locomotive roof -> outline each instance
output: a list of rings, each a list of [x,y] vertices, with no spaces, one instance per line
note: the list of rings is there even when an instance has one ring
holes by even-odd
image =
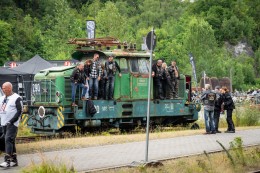
[[[57,67],[53,67],[45,69],[40,71],[40,73],[43,73],[48,71],[49,72],[59,72],[74,68],[76,67],[74,66],[61,66]]]
[[[117,57],[130,57],[128,58],[135,57],[149,57],[149,52],[141,51],[137,51],[136,49],[136,45],[126,43],[126,42],[121,43],[120,41],[115,38],[111,37],[106,37],[104,38],[89,39],[83,38],[76,38],[69,40],[68,44],[72,44],[77,45],[76,51],[72,54],[73,58],[80,61],[85,58],[88,57],[88,58],[93,57],[94,53],[98,53],[102,56],[112,56],[110,55]],[[115,49],[111,50],[113,49],[111,48],[117,48]]]

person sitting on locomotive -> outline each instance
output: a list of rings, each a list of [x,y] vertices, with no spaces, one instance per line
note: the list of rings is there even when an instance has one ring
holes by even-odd
[[[168,68],[170,69],[168,70],[171,77],[171,82],[174,89],[174,90],[175,91],[170,93],[170,98],[178,97],[178,84],[179,74],[179,70],[176,64],[176,61],[172,61],[171,64],[172,65]]]
[[[93,62],[90,69],[89,82],[89,90],[90,94],[89,94],[91,98],[94,98],[92,99],[97,100],[98,94],[98,83],[99,85],[98,81],[99,81],[101,77],[101,73],[102,71],[101,66],[98,60],[99,56],[99,54],[97,53],[95,53],[93,58]]]
[[[78,106],[75,103],[75,99],[76,91],[78,86],[82,88],[82,95],[81,95],[83,100],[85,100],[86,91],[87,87],[85,83],[86,82],[85,78],[86,80],[84,73],[84,63],[79,63],[75,69],[73,71],[70,77],[72,89],[72,106]]]
[[[214,117],[214,110],[216,98],[216,93],[211,90],[211,85],[209,84],[205,84],[205,91],[203,92],[201,96],[201,100],[203,101],[204,107],[204,115],[206,130],[206,134],[215,134],[216,132]]]
[[[92,60],[89,59],[85,61],[84,68],[84,73],[86,80],[86,82],[85,82],[87,86],[87,88],[85,98],[88,99],[89,97],[89,81],[90,69],[92,65]]]
[[[167,64],[165,63],[166,62],[162,63],[163,78],[162,82],[164,83],[162,83],[163,89],[163,96],[168,99],[171,97],[168,97],[172,94],[175,94],[175,92],[171,82],[171,77],[168,70],[170,69],[167,68]],[[173,99],[172,97],[171,99]]]
[[[162,100],[164,99],[163,94],[163,90],[162,86],[163,78],[162,61],[163,60],[158,60],[157,63],[153,64],[152,69],[152,77],[154,77],[154,82],[155,94],[155,98],[161,99]]]
[[[105,69],[105,65],[103,64],[101,64],[102,73],[101,76],[99,83],[99,90],[98,95],[99,99],[105,99],[106,97],[106,87],[107,77],[107,73]]]
[[[113,56],[109,56],[108,59],[105,64],[105,68],[107,73],[106,92],[107,99],[109,100],[113,99],[114,89],[114,81],[116,72],[118,69],[119,75],[120,78],[121,76],[121,70],[117,62],[113,60]]]

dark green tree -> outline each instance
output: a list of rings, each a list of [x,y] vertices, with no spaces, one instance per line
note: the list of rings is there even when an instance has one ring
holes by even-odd
[[[1,56],[0,61],[0,66],[2,66],[5,62],[9,60],[11,56],[10,49],[10,44],[12,40],[12,38],[11,25],[5,22],[0,20],[0,58]]]

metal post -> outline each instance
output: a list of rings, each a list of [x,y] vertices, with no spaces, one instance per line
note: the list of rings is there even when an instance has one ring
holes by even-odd
[[[147,110],[147,118],[146,135],[146,143],[145,158],[145,162],[148,162],[148,155],[149,139],[149,131],[150,115],[150,104],[151,88],[151,82],[152,66],[152,61],[153,47],[153,43],[154,37],[153,33],[154,29],[152,27],[151,43],[150,57],[149,74],[148,91]]]

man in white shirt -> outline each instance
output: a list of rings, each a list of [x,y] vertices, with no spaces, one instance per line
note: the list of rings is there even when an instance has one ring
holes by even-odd
[[[11,167],[18,166],[18,163],[16,153],[15,139],[17,135],[18,127],[20,119],[22,112],[22,108],[23,106],[21,97],[17,94],[12,91],[12,85],[10,82],[6,82],[2,85],[2,89],[4,93],[4,96],[0,97],[0,109],[1,127],[2,125],[4,129],[5,147],[5,151],[4,162],[0,164],[0,167],[2,167],[6,168]]]

